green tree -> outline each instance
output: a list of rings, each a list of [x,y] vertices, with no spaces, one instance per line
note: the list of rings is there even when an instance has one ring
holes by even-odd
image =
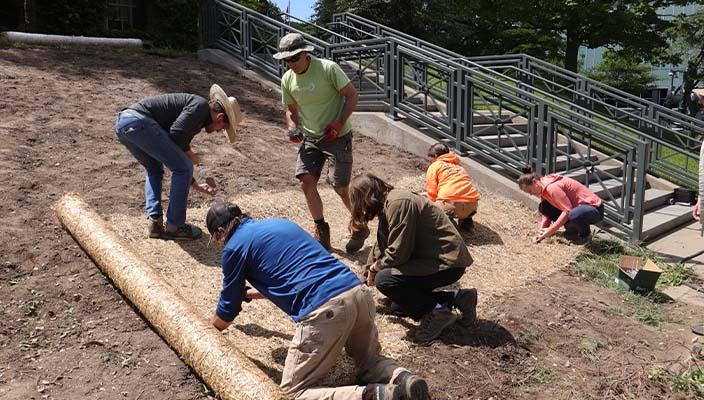
[[[692,91],[704,78],[704,11],[700,8],[693,14],[688,16],[684,15],[678,16],[671,27],[667,32],[668,36],[673,43],[663,58],[663,61],[669,62],[675,65],[685,65],[685,69],[683,73],[683,86],[684,98],[690,115],[694,116],[700,108],[692,99],[690,95]]]
[[[608,85],[633,94],[638,95],[652,88],[656,78],[651,72],[651,68],[647,65],[637,63],[612,51],[606,51],[604,55],[602,62],[595,68],[587,72],[587,76]]]

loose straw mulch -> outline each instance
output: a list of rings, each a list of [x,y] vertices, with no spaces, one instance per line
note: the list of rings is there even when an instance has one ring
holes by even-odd
[[[464,236],[475,262],[458,284],[463,287],[477,287],[480,296],[479,317],[490,312],[490,305],[511,291],[525,285],[534,279],[549,275],[573,259],[578,253],[578,249],[552,239],[538,245],[531,244],[531,237],[537,232],[538,220],[536,213],[517,203],[482,191],[479,211],[474,218],[475,226],[474,231]],[[146,218],[129,215],[112,215],[108,218],[117,233],[125,238],[146,263],[150,265],[207,320],[213,314],[221,288],[220,249],[216,247],[207,248],[208,234],[198,241],[182,242],[155,240],[145,238]],[[275,381],[279,382],[288,346],[296,327],[287,316],[266,299],[243,304],[243,310],[226,333],[228,339]],[[310,231],[313,225],[302,192],[295,190],[280,192],[262,192],[229,199],[254,218],[288,218]],[[330,225],[334,256],[340,259],[360,274],[376,234],[376,222],[371,225],[372,234],[361,251],[351,257],[344,253],[349,214],[336,193],[330,188],[321,186],[320,194],[325,208],[325,216]],[[408,330],[406,321],[383,315],[376,315],[384,354],[397,358],[415,345],[407,339]],[[352,363],[344,356],[325,381],[337,384],[354,382]],[[392,183],[396,186],[421,191],[424,176],[402,178]],[[188,221],[199,226],[207,233],[204,222],[207,207],[188,210]],[[377,299],[382,298],[376,290]]]

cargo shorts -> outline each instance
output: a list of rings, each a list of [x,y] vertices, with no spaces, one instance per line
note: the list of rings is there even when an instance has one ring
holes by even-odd
[[[352,132],[351,132],[331,142],[319,141],[315,138],[306,137],[301,143],[299,148],[295,174],[296,178],[300,179],[302,175],[309,174],[319,180],[326,160],[328,161],[327,181],[335,188],[348,186],[351,178],[353,160],[352,149]]]

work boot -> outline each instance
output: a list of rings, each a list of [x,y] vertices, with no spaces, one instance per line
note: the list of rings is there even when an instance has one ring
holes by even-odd
[[[423,343],[431,342],[439,337],[445,329],[454,323],[459,319],[459,316],[447,308],[436,309],[422,317],[419,328],[416,332],[415,337],[418,342]]]
[[[168,240],[193,240],[198,239],[202,236],[202,232],[200,228],[194,226],[189,224],[185,224],[171,231],[169,224],[163,231],[161,237]]]
[[[362,400],[401,400],[400,393],[400,389],[397,385],[391,384],[368,384],[363,391]]]
[[[404,371],[392,382],[400,387],[400,400],[429,400],[431,399],[426,381],[419,377],[407,371]]]
[[[369,237],[370,233],[369,229],[365,226],[364,229],[358,230],[353,231],[351,235],[349,240],[346,245],[346,252],[351,254],[357,251],[362,248],[367,237]]]
[[[314,229],[313,236],[328,252],[331,248],[330,237],[330,228],[328,223],[325,222],[321,223],[316,223]]]
[[[163,231],[163,217],[162,216],[154,218],[152,217],[148,217],[148,238],[161,238]]]
[[[461,326],[466,327],[473,326],[476,322],[477,291],[474,287],[470,289],[460,289],[452,302],[452,306],[456,308],[461,313],[462,317],[458,322]]]

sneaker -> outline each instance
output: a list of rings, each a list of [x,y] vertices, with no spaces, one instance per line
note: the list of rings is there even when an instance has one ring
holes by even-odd
[[[460,289],[452,302],[452,306],[456,308],[462,315],[461,319],[458,322],[461,326],[466,327],[473,326],[476,322],[477,290],[474,288],[470,289]]]
[[[459,318],[459,316],[448,308],[442,308],[440,309],[434,309],[429,313],[424,316],[421,320],[420,326],[416,332],[415,337],[418,342],[425,343],[430,342],[438,338],[446,328],[455,323]]]
[[[469,231],[473,229],[474,227],[474,223],[472,217],[467,217],[469,218],[462,219],[458,221],[458,228],[465,231]]]
[[[148,238],[161,238],[163,231],[163,217],[151,218],[153,217],[148,217]]]
[[[574,245],[579,245],[577,246],[585,245],[591,242],[592,237],[590,233],[589,235],[585,236],[579,236],[570,242]]]
[[[363,391],[362,400],[401,400],[400,393],[400,389],[397,385],[391,384],[368,384]]]
[[[313,236],[328,252],[331,248],[330,237],[330,228],[328,223],[325,222],[321,223],[316,223],[314,229]]]
[[[419,377],[407,371],[404,371],[392,382],[400,387],[400,400],[431,400],[428,387],[426,381]]]
[[[184,224],[176,229],[175,231],[171,231],[167,228],[163,230],[161,237],[168,240],[193,240],[198,239],[202,236],[202,232],[200,228],[194,226],[189,224]]]
[[[364,244],[365,240],[369,237],[370,233],[369,229],[365,227],[365,228],[361,230],[357,230],[352,233],[349,240],[346,245],[346,253],[353,253],[361,249]]]

